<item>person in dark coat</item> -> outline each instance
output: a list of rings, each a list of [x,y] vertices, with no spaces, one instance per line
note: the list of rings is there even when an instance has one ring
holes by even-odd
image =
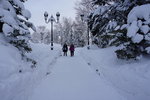
[[[68,47],[66,43],[63,45],[62,51],[63,49],[64,55],[65,56],[67,56]]]
[[[73,44],[71,44],[69,49],[70,51],[70,55],[73,56],[74,56],[74,54],[75,48]]]

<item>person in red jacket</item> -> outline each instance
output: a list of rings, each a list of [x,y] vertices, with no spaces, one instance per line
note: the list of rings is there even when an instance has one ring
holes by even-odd
[[[73,56],[74,56],[74,54],[75,48],[73,44],[71,44],[69,49],[70,51],[70,55]]]

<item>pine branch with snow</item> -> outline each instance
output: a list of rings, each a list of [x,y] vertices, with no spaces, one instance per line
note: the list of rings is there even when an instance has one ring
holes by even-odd
[[[2,31],[9,41],[9,42],[15,46],[21,51],[23,52],[21,53],[30,52],[31,50],[31,49],[28,43],[28,41],[30,37],[30,32],[28,28],[30,27],[31,28],[34,30],[35,30],[34,25],[32,23],[28,22],[28,20],[31,16],[30,12],[26,9],[25,8],[23,4],[26,1],[24,0],[1,0],[0,3],[0,12],[1,10],[0,17],[1,31]],[[20,43],[21,41],[21,45]]]
[[[149,52],[150,42],[150,20],[149,15],[150,17],[150,10],[149,12],[150,6],[150,4],[145,4],[145,5],[134,7],[130,12],[128,16],[128,26],[126,27],[127,29],[127,34],[126,32],[127,38],[129,38],[128,44],[123,46],[125,47],[124,48],[116,51],[118,58],[127,59],[132,59],[132,58],[136,59],[138,57],[143,55],[144,54],[150,54]]]

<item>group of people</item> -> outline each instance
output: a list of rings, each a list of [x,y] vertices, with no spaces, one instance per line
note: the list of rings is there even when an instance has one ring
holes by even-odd
[[[70,52],[70,55],[71,57],[75,55],[74,54],[75,48],[73,44],[71,44],[69,48]],[[67,44],[65,43],[63,46],[62,51],[63,49],[64,55],[65,56],[67,56],[68,48]]]

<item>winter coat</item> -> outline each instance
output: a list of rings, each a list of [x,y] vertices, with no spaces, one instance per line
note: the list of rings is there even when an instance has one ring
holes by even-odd
[[[63,52],[67,52],[68,50],[68,48],[66,44],[64,44],[63,49],[62,47]]]
[[[74,51],[75,50],[74,45],[71,45],[69,50],[72,51]]]

